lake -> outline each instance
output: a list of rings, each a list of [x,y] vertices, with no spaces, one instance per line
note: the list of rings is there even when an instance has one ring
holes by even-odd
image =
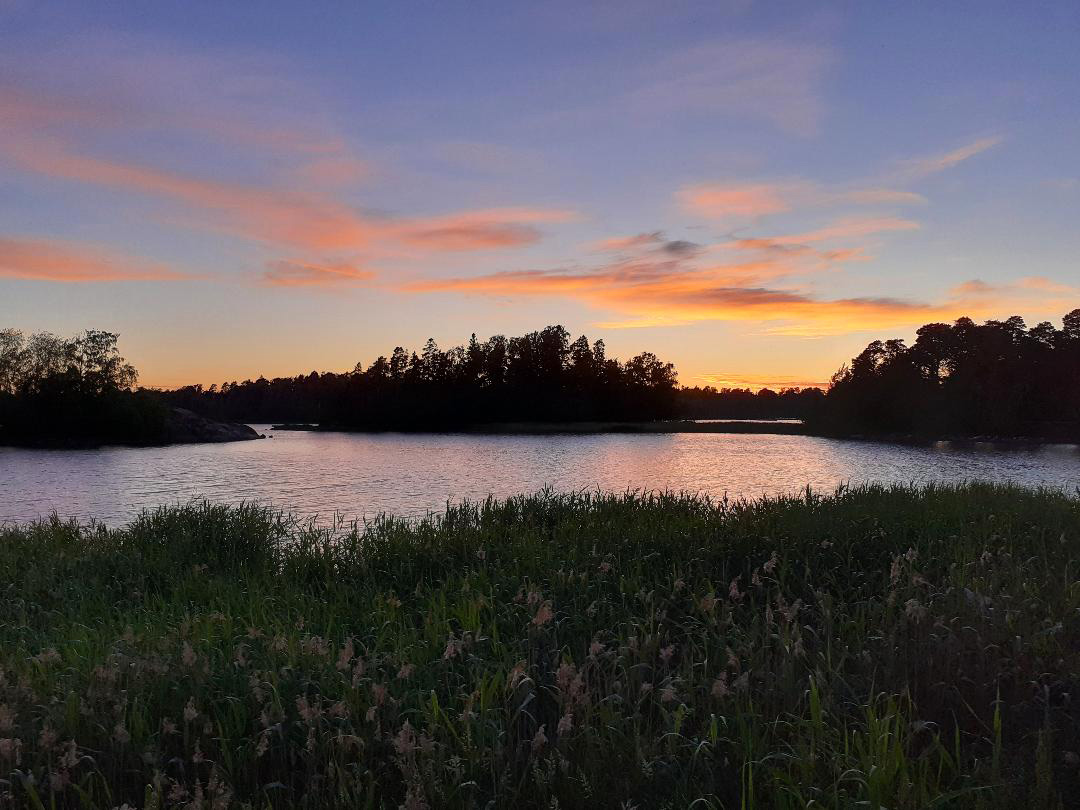
[[[413,516],[444,508],[446,501],[535,492],[540,489],[685,490],[735,498],[794,492],[808,486],[827,492],[841,483],[993,480],[1070,489],[1080,486],[1080,447],[1071,444],[1021,447],[946,443],[916,446],[786,435],[748,434],[613,434],[575,435],[363,434],[272,431],[265,425],[254,426],[274,438],[259,441],[146,448],[107,448],[95,450],[32,450],[0,448],[0,522],[26,522],[57,512],[63,517],[94,518],[112,526],[126,521],[143,509],[202,497],[218,502],[261,501],[302,516],[371,517],[382,512]]]

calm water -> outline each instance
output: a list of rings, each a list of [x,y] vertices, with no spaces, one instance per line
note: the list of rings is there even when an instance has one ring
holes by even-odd
[[[201,498],[227,502],[258,500],[303,515],[369,517],[384,511],[411,516],[442,508],[447,500],[534,492],[549,484],[558,489],[665,489],[698,491],[735,497],[792,492],[808,485],[827,491],[842,482],[918,482],[981,479],[1072,488],[1080,486],[1080,446],[1052,446],[1002,449],[986,445],[914,447],[798,436],[737,434],[502,436],[276,432],[273,439],[238,443],[69,451],[31,451],[0,447],[0,522],[25,522],[57,511],[62,516],[93,517],[115,526],[146,508]],[[269,435],[269,426],[255,426]]]

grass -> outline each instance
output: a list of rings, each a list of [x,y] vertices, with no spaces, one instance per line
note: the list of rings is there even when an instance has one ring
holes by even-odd
[[[687,496],[540,495],[455,507],[420,523],[384,518],[360,527],[317,528],[253,506],[194,505],[156,510],[118,531],[55,520],[0,533],[0,807],[304,807],[921,808],[1056,807],[1080,801],[1080,714],[1072,697],[1080,681],[1080,498],[984,484],[958,487],[843,489],[833,495],[728,503]]]

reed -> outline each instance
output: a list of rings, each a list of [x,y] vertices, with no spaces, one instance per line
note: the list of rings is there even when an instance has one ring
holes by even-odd
[[[31,807],[349,807],[992,808],[1063,805],[1080,795],[1080,717],[1072,699],[1080,669],[1080,498],[1055,492],[973,484],[961,486],[843,488],[832,494],[732,502],[677,494],[552,493],[452,506],[422,521],[383,517],[362,525],[304,523],[262,507],[196,503],[148,512],[123,529],[53,520],[0,531],[0,804]]]

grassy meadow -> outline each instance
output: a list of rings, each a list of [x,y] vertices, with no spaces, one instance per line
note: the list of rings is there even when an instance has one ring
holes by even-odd
[[[786,499],[728,502],[689,496],[538,495],[451,508],[422,522],[383,518],[358,527],[319,528],[252,506],[191,505],[157,510],[118,530],[58,521],[0,530],[0,806],[47,808],[533,807],[554,808],[996,808],[1077,806],[1080,785],[1080,498],[983,484],[952,488],[871,487]]]

